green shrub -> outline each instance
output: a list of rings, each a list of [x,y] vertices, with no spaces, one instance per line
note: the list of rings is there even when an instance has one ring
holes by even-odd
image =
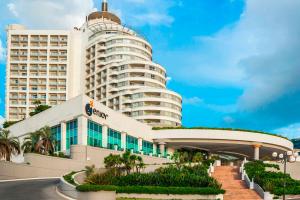
[[[220,184],[213,178],[208,176],[207,169],[206,165],[187,166],[183,166],[180,168],[171,165],[164,168],[160,168],[153,172],[144,174],[136,173],[129,174],[125,176],[115,176],[115,173],[111,171],[111,170],[103,174],[94,174],[88,177],[86,180],[87,183],[102,185],[130,186],[157,186],[166,187],[170,186],[177,187],[183,186],[190,187],[206,187],[221,188]]]
[[[77,173],[77,172],[72,171],[72,172],[64,176],[63,175],[64,180],[73,185],[76,185],[73,178],[72,177],[73,175]]]
[[[170,187],[148,186],[122,186],[122,187],[106,185],[94,185],[84,184],[86,185],[81,185],[76,187],[77,190],[82,192],[99,191],[115,191],[118,193],[127,193],[148,194],[204,194],[202,195],[209,194],[224,194],[225,192],[224,190],[213,188],[208,187],[208,188],[183,187]]]
[[[279,166],[275,164],[270,164],[264,163],[261,161],[252,161],[254,162],[249,162],[245,164],[245,169],[250,179],[252,179],[253,178],[255,182],[259,184],[265,191],[269,191],[274,194],[277,195],[282,195],[283,193],[283,186],[284,180],[286,183],[286,189],[285,193],[288,194],[300,194],[300,181],[295,180],[291,178],[289,174],[286,174],[286,175],[281,172],[276,172],[266,171],[266,168],[272,168],[279,169]]]

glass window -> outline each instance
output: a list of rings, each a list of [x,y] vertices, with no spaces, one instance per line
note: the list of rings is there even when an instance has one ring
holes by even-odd
[[[61,151],[61,126],[59,125],[57,126],[55,126],[51,128],[51,133],[55,142],[54,141],[55,152],[57,152]]]
[[[102,127],[101,125],[89,120],[88,123],[88,145],[96,147],[102,147]]]
[[[134,153],[138,153],[139,152],[138,145],[138,139],[129,135],[126,135],[126,149],[129,150],[133,150]]]
[[[109,128],[108,131],[108,148],[110,149],[114,149],[114,146],[117,145],[119,150],[121,146],[121,133],[112,129]]]
[[[77,119],[67,122],[66,127],[67,125],[66,136],[66,148],[69,149],[70,149],[70,146],[73,145],[78,144],[78,120]]]
[[[146,141],[143,140],[142,144],[142,148],[143,152],[145,155],[150,155],[148,154],[153,153],[153,143]]]

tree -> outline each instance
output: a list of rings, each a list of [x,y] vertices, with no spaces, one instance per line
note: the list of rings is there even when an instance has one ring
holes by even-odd
[[[126,151],[122,156],[122,163],[124,166],[124,168],[127,174],[130,174],[130,172],[132,168],[132,158],[129,157],[131,157],[131,153],[130,151]]]
[[[17,137],[12,137],[11,138],[10,133],[8,130],[0,129],[0,159],[6,159],[6,161],[10,161],[12,155],[16,155],[20,154],[21,150],[20,149],[20,145],[19,141]]]
[[[146,165],[145,164],[143,161],[142,157],[141,156],[137,156],[138,165],[137,163],[136,166],[137,173],[140,173],[142,169],[144,169]]]
[[[36,101],[32,103],[35,105],[35,109],[34,111],[29,113],[30,116],[33,116],[46,110],[52,107],[50,106],[41,104],[41,101],[40,100],[36,100]]]
[[[29,136],[25,137],[23,143],[21,147],[24,153],[36,152],[35,151],[35,147],[40,138],[39,134],[36,133],[38,132],[32,132],[34,133],[30,133]]]
[[[203,161],[203,154],[200,152],[196,152],[198,153],[195,153],[192,159],[192,162],[195,163],[199,163]]]
[[[48,155],[54,153],[54,141],[55,143],[53,136],[51,132],[51,128],[47,126],[44,127],[38,130],[35,134],[36,134],[39,136],[39,140],[35,145],[35,151],[42,154]]]
[[[113,171],[114,171],[115,176],[116,175],[120,175],[121,171],[122,160],[120,156],[121,155],[116,155],[110,154],[110,155],[104,158],[104,161],[105,167]]]
[[[23,120],[21,120],[19,121],[5,121],[3,124],[3,128],[7,128],[21,121]]]

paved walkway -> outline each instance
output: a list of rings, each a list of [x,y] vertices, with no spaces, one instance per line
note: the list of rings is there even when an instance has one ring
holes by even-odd
[[[224,196],[224,200],[261,200],[260,196],[253,190],[247,189],[246,185],[245,185],[244,181],[240,180],[238,172],[238,168],[236,168],[229,166],[221,166],[219,167],[215,167],[215,171],[213,174],[213,176],[218,182],[222,184],[222,189],[226,190],[226,192]]]

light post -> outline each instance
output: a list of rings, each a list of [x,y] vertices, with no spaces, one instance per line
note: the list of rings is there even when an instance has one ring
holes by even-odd
[[[298,155],[298,153],[294,153],[291,151],[286,151],[283,153],[278,154],[277,152],[273,152],[272,155],[272,157],[276,158],[278,160],[282,163],[284,164],[284,172],[283,189],[283,200],[286,200],[285,194],[286,184],[286,168],[287,162],[295,162]]]

